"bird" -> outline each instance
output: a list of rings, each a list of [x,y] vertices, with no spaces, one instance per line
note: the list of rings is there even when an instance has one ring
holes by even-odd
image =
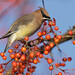
[[[15,21],[14,20],[14,24],[13,22],[9,29],[7,33],[3,36],[0,38],[0,40],[6,38],[7,38],[7,42],[6,46],[4,50],[4,54],[7,50],[12,44],[13,43],[16,41],[20,41],[26,37],[24,36],[28,36],[29,37],[33,35],[41,26],[44,21],[49,20],[47,21],[52,21],[50,17],[48,12],[47,12],[45,8],[39,7],[39,9],[38,9],[33,12],[29,14],[26,14],[19,18]]]

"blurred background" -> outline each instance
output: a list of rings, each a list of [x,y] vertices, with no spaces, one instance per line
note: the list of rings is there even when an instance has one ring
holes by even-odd
[[[32,12],[38,9],[39,6],[43,7],[42,6],[42,0],[0,0],[0,37],[4,35],[8,30],[13,22],[17,19],[25,14],[31,13]],[[69,27],[73,28],[72,27],[75,23],[75,0],[44,0],[45,2],[45,7],[49,14],[50,14],[51,18],[55,18],[56,20],[56,24],[59,28],[59,31],[63,32],[62,33],[62,34],[66,32],[69,28],[70,29]],[[70,62],[66,62],[66,66],[62,69],[75,69],[75,49],[75,45],[72,44],[72,40],[71,40],[69,41],[68,41],[59,45],[60,49],[65,52],[68,56],[72,57],[72,61]],[[32,74],[35,75],[50,75],[51,72],[48,70],[49,66],[46,61],[47,60],[41,59],[41,63],[40,63],[36,65],[37,67],[36,72]],[[1,40],[0,41],[0,52],[4,52],[3,51],[6,45],[7,39],[3,39]],[[57,47],[55,47],[52,52],[55,59],[57,59],[57,55],[60,56],[59,51],[58,53]],[[75,71],[74,73],[75,70],[74,71],[70,71],[71,75],[75,75]],[[7,61],[3,61],[1,57],[0,59],[0,63],[5,62]],[[33,38],[33,37],[34,36],[30,37]],[[49,54],[48,57],[50,56]]]

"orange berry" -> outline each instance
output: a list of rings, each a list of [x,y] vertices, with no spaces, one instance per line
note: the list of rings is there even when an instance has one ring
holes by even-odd
[[[72,59],[71,57],[68,57],[68,58],[69,63]]]
[[[47,63],[51,64],[53,61],[51,58],[48,58],[47,61]]]
[[[46,35],[46,31],[44,31],[43,30],[42,35]]]
[[[3,75],[3,73],[0,73],[0,75]]]
[[[49,51],[45,50],[44,53],[45,55],[49,54]]]
[[[59,30],[59,28],[57,26],[53,29],[58,30]]]
[[[39,58],[42,58],[43,56],[43,54],[41,54],[40,53]]]
[[[20,47],[16,44],[15,47],[17,49]]]
[[[50,43],[49,46],[52,48],[54,45],[54,43]]]
[[[68,32],[70,36],[71,35],[74,33],[71,31]]]
[[[12,60],[12,65],[13,67],[17,67],[17,62],[13,61]]]
[[[59,42],[59,39],[55,39],[54,42],[57,43]]]
[[[26,57],[25,55],[22,55],[20,59],[23,61],[25,61]]]
[[[14,51],[11,49],[9,49],[8,52],[11,53]]]
[[[34,57],[34,52],[31,52],[29,56],[32,58]]]
[[[11,54],[10,57],[11,58],[13,59],[15,56],[14,54]]]
[[[1,52],[0,55],[3,57],[5,54],[6,53]]]
[[[29,39],[29,37],[27,36],[23,39],[26,41],[30,40]]]
[[[24,47],[22,47],[21,50],[21,52],[26,52],[27,49]]]
[[[20,58],[21,55],[18,53],[16,53],[15,56],[16,58]]]
[[[50,46],[45,46],[45,50],[50,50]]]
[[[50,35],[46,35],[46,39],[49,40],[50,40],[51,36],[50,38]]]
[[[8,58],[5,56],[2,57],[4,61],[5,60]]]
[[[40,52],[38,52],[37,51],[36,56],[39,56],[40,54]]]
[[[39,32],[37,34],[39,37],[43,35],[41,34],[43,33]]]
[[[62,36],[60,34],[59,36],[58,34],[57,39],[61,40]]]
[[[37,59],[34,59],[33,62],[35,64],[37,64],[38,60],[37,62]]]
[[[59,64],[57,63],[54,64],[56,65],[54,66],[59,67]]]
[[[60,73],[59,71],[58,75],[62,75],[61,71]]]
[[[74,46],[75,44],[75,39],[73,42]]]
[[[53,70],[53,66],[51,66],[50,65],[49,70]]]
[[[62,59],[65,63],[67,60],[67,58],[65,57]]]

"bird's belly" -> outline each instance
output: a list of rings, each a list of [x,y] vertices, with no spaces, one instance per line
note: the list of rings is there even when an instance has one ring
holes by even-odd
[[[29,25],[25,26],[25,25],[20,27],[18,31],[16,32],[17,38],[17,40],[21,40],[22,39],[26,36],[30,36],[34,34],[38,29],[40,26],[38,25],[34,25],[33,24]]]

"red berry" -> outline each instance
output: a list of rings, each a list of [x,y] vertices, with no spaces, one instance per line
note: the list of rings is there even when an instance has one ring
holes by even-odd
[[[13,67],[17,67],[17,62],[13,61],[12,64]]]
[[[46,39],[49,40],[50,40],[51,36],[50,38],[50,35],[46,35]]]
[[[14,54],[11,54],[10,57],[11,58],[13,59],[15,56]]]
[[[47,22],[45,21],[44,20],[43,25],[47,25]]]
[[[32,58],[34,57],[34,53],[32,51],[29,56]]]
[[[17,49],[20,47],[16,44],[15,47]]]
[[[49,45],[51,48],[54,47],[54,43],[50,43]]]
[[[26,57],[25,55],[22,55],[20,59],[23,61],[25,61]]]
[[[41,34],[43,33],[39,32],[37,34],[39,37],[43,35]]]
[[[75,39],[73,42],[74,46],[75,44]]]
[[[68,32],[70,36],[71,35],[74,33],[71,31]]]
[[[23,39],[26,41],[30,40],[29,39],[29,37],[27,36]]]
[[[58,75],[62,75],[61,71],[60,73],[59,71]]]
[[[8,58],[5,56],[2,57],[4,61],[5,60]]]
[[[21,55],[18,53],[16,53],[15,56],[15,58],[20,58]]]
[[[26,52],[27,49],[24,47],[22,47],[21,50],[21,52]]]
[[[54,42],[57,43],[59,42],[59,39],[55,39]]]
[[[47,63],[51,64],[53,61],[51,58],[48,58],[47,61]]]
[[[64,67],[65,65],[65,63],[62,63],[59,65]]]
[[[40,52],[38,52],[37,51],[36,56],[39,56],[40,54]]]
[[[42,58],[43,56],[43,54],[41,54],[40,53],[39,58]]]
[[[0,54],[2,57],[5,55],[2,51]]]
[[[46,55],[50,52],[46,50],[44,52],[45,56]]]
[[[58,67],[59,67],[59,63],[55,63],[55,66]]]
[[[58,30],[59,30],[59,28],[57,26],[53,29]]]
[[[33,62],[35,64],[37,64],[38,60],[37,62],[37,59],[34,59]]]
[[[43,30],[42,35],[46,35],[46,31],[44,31]]]
[[[11,49],[9,49],[8,52],[11,53],[14,51]]]
[[[62,38],[60,34],[59,36],[58,34],[57,39],[61,40],[61,38]]]
[[[65,57],[62,59],[65,63],[67,60],[67,58]]]
[[[50,65],[49,70],[53,70],[53,66],[51,66]]]
[[[71,57],[68,57],[68,58],[69,63],[72,59]]]
[[[46,50],[50,50],[50,46],[46,46],[45,49]]]

